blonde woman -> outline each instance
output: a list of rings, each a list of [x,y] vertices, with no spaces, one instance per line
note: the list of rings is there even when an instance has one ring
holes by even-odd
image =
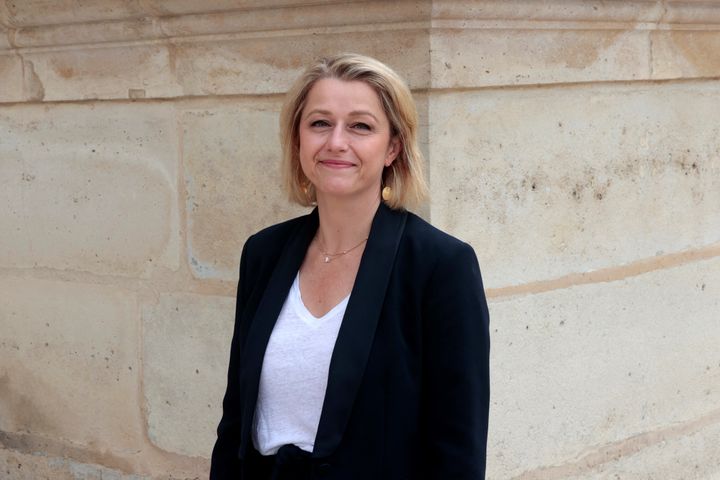
[[[211,479],[265,480],[270,479],[484,479],[489,398],[489,345],[488,312],[478,265],[473,249],[406,210],[424,199],[426,189],[417,139],[418,117],[407,84],[387,66],[369,57],[344,53],[311,65],[289,92],[280,118],[286,185],[291,201],[314,207],[310,214],[268,228],[248,238],[242,253],[234,335],[232,340],[227,389],[212,460]]]

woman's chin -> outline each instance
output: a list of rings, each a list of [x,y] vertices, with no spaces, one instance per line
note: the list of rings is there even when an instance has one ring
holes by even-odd
[[[373,192],[366,190],[360,190],[356,188],[344,187],[338,186],[334,188],[326,188],[318,189],[316,186],[317,197],[319,201],[323,201],[325,199],[337,201],[339,200],[348,201],[357,201],[362,202],[375,197],[379,198],[379,190],[376,196]]]

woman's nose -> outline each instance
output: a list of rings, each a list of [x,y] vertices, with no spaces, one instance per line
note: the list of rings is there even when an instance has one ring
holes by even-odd
[[[327,148],[332,151],[345,151],[348,147],[348,142],[347,133],[343,125],[337,124],[339,125],[335,125],[331,132],[327,142]]]

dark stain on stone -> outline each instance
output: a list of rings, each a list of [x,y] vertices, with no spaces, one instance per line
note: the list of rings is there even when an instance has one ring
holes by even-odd
[[[32,431],[36,430],[45,432],[54,430],[54,426],[50,420],[44,415],[41,412],[30,397],[19,392],[12,386],[10,377],[7,374],[0,376],[0,403],[5,411],[10,412],[10,415],[3,420],[8,424],[17,426],[14,428],[28,431]],[[0,443],[2,442],[2,438],[0,438]]]
[[[63,78],[68,79],[74,76],[75,72],[73,68],[69,66],[61,66],[55,68],[56,72]]]

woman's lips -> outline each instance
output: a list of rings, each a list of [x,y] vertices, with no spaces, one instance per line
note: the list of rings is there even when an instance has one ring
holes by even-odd
[[[332,159],[322,160],[318,162],[327,167],[332,168],[349,168],[354,166],[354,163],[347,161]]]

